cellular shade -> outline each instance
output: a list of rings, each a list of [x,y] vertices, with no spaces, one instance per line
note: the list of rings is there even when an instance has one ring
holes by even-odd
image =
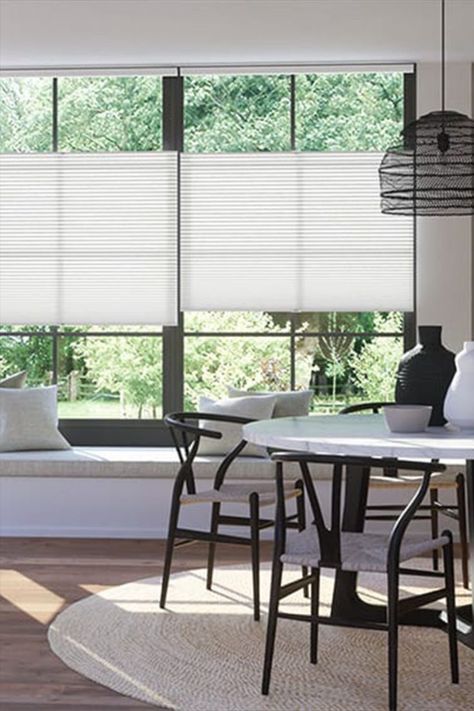
[[[378,168],[382,153],[369,153],[327,153],[183,154],[181,161],[181,261],[182,307],[186,310],[221,309],[225,310],[320,311],[413,310],[413,219],[381,214],[379,202]]]
[[[169,153],[46,154],[0,154],[0,324],[176,324],[177,317],[177,154]]]

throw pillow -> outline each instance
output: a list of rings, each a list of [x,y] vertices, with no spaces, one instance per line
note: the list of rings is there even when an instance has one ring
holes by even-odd
[[[0,388],[23,388],[25,384],[27,375],[27,371],[21,371],[5,378],[0,381]]]
[[[228,394],[230,398],[239,398],[245,396],[254,396],[259,397],[273,395],[275,398],[275,406],[273,414],[274,418],[284,417],[307,416],[309,413],[310,404],[314,393],[310,390],[270,392],[255,392],[239,390],[230,386],[228,389]]]
[[[47,450],[62,450],[71,448],[69,444],[60,433],[57,428],[57,386],[52,386],[28,389],[0,389],[0,451]]]
[[[260,397],[244,397],[229,399],[224,399],[216,401],[206,397],[201,397],[199,401],[199,411],[205,413],[245,417],[257,420],[271,418],[275,403],[275,397],[271,395]],[[201,420],[201,426],[208,429],[222,432],[223,436],[219,439],[201,438],[199,454],[212,455],[226,455],[235,447],[242,438],[242,425],[227,423],[222,423],[209,420]],[[246,456],[267,457],[267,448],[248,443],[239,456]]]

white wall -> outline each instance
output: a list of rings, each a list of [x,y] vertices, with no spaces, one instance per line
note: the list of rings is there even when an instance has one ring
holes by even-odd
[[[0,0],[0,62],[6,65],[185,63],[214,62],[242,62],[390,60],[434,61],[439,55],[440,0]],[[473,60],[474,0],[447,0],[448,57],[453,61]]]
[[[418,248],[417,263],[418,290],[418,324],[441,324],[443,328],[445,345],[457,351],[462,347],[463,341],[471,339],[474,319],[473,256],[473,221],[470,216],[457,217],[428,217],[418,218],[417,225]],[[473,66],[470,62],[448,63],[446,79],[446,107],[470,115],[472,104],[472,78]],[[418,116],[440,108],[440,64],[421,62],[417,66],[417,86]]]
[[[48,477],[0,477],[0,536],[9,537],[157,538],[166,538],[173,479],[160,478],[150,479]],[[180,525],[204,530],[209,524],[210,505],[182,506]],[[371,489],[370,504],[406,504],[414,492],[383,487]],[[326,518],[330,509],[330,485],[328,481],[319,481],[318,489],[321,502]],[[233,515],[248,515],[248,505],[232,505],[225,513]],[[429,523],[424,520],[413,523],[413,532],[427,532]],[[452,489],[441,492],[443,500],[449,504],[454,503],[454,494]],[[369,530],[386,531],[388,525],[384,522],[371,522]],[[212,481],[199,480],[199,488],[203,490],[212,486]],[[262,538],[272,538],[272,529],[262,532]],[[233,527],[228,531],[240,535],[243,530]],[[273,516],[272,508],[264,509],[264,515]],[[452,526],[453,530],[457,537],[457,526]]]

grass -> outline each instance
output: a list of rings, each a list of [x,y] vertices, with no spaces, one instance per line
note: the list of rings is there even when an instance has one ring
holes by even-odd
[[[121,406],[119,400],[88,400],[87,399],[74,401],[59,401],[58,406],[58,413],[60,418],[73,419],[137,419],[138,415],[137,408],[129,408],[126,416],[123,415]],[[147,410],[144,415],[143,419],[151,419]],[[158,412],[158,417],[162,414]]]
[[[82,399],[74,401],[59,401],[58,406],[59,417],[69,419],[138,419],[138,408],[134,407],[128,407],[126,416],[123,414],[120,403],[118,399]],[[351,402],[360,401],[361,397],[350,396],[333,402],[330,396],[323,397],[319,396],[313,400],[311,408],[311,414],[333,414],[338,412],[345,406]],[[151,419],[150,411],[146,409],[141,419]],[[163,415],[159,411],[156,416],[159,418]]]

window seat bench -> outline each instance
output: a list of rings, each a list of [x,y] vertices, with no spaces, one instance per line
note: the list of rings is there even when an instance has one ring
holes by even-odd
[[[60,451],[0,452],[0,534],[6,536],[31,536],[129,538],[166,538],[171,492],[179,464],[177,453],[173,447],[84,447]],[[275,466],[268,458],[240,457],[229,468],[228,477],[237,482],[272,480]],[[194,466],[195,476],[201,481],[204,489],[211,487],[217,466],[222,458],[214,456],[197,456]],[[199,527],[208,524],[209,506],[192,506],[183,514],[187,524]],[[244,513],[244,509],[236,506],[235,511],[237,515]]]
[[[175,478],[179,464],[177,453],[173,447],[76,447],[70,450],[54,451],[14,452],[0,453],[0,477],[33,476],[56,477],[77,477],[81,478],[96,477],[162,479]],[[233,463],[228,472],[228,476],[234,479],[268,479],[273,477],[274,466],[269,459],[261,457],[239,457]],[[197,456],[194,465],[196,478],[208,479],[213,477],[217,467],[222,458],[217,456]]]
[[[171,493],[178,466],[177,454],[172,447],[76,447],[70,450],[0,453],[0,535],[11,536],[97,537],[112,538],[165,538],[166,534]],[[274,466],[268,458],[238,457],[229,470],[228,477],[236,482],[271,480],[274,475]],[[202,483],[203,489],[211,486],[220,456],[198,456],[194,465],[195,475]],[[184,513],[186,526],[208,526],[209,506],[189,506]],[[391,503],[391,495],[395,501],[400,501],[400,490],[391,493],[386,486],[371,493],[371,502]],[[329,504],[329,468],[319,471],[323,501]],[[452,478],[464,467],[454,462],[448,468],[447,476]],[[292,472],[288,467],[288,474],[295,477],[299,474],[295,466]],[[451,490],[443,495],[451,502]],[[239,516],[239,506],[234,511]]]

